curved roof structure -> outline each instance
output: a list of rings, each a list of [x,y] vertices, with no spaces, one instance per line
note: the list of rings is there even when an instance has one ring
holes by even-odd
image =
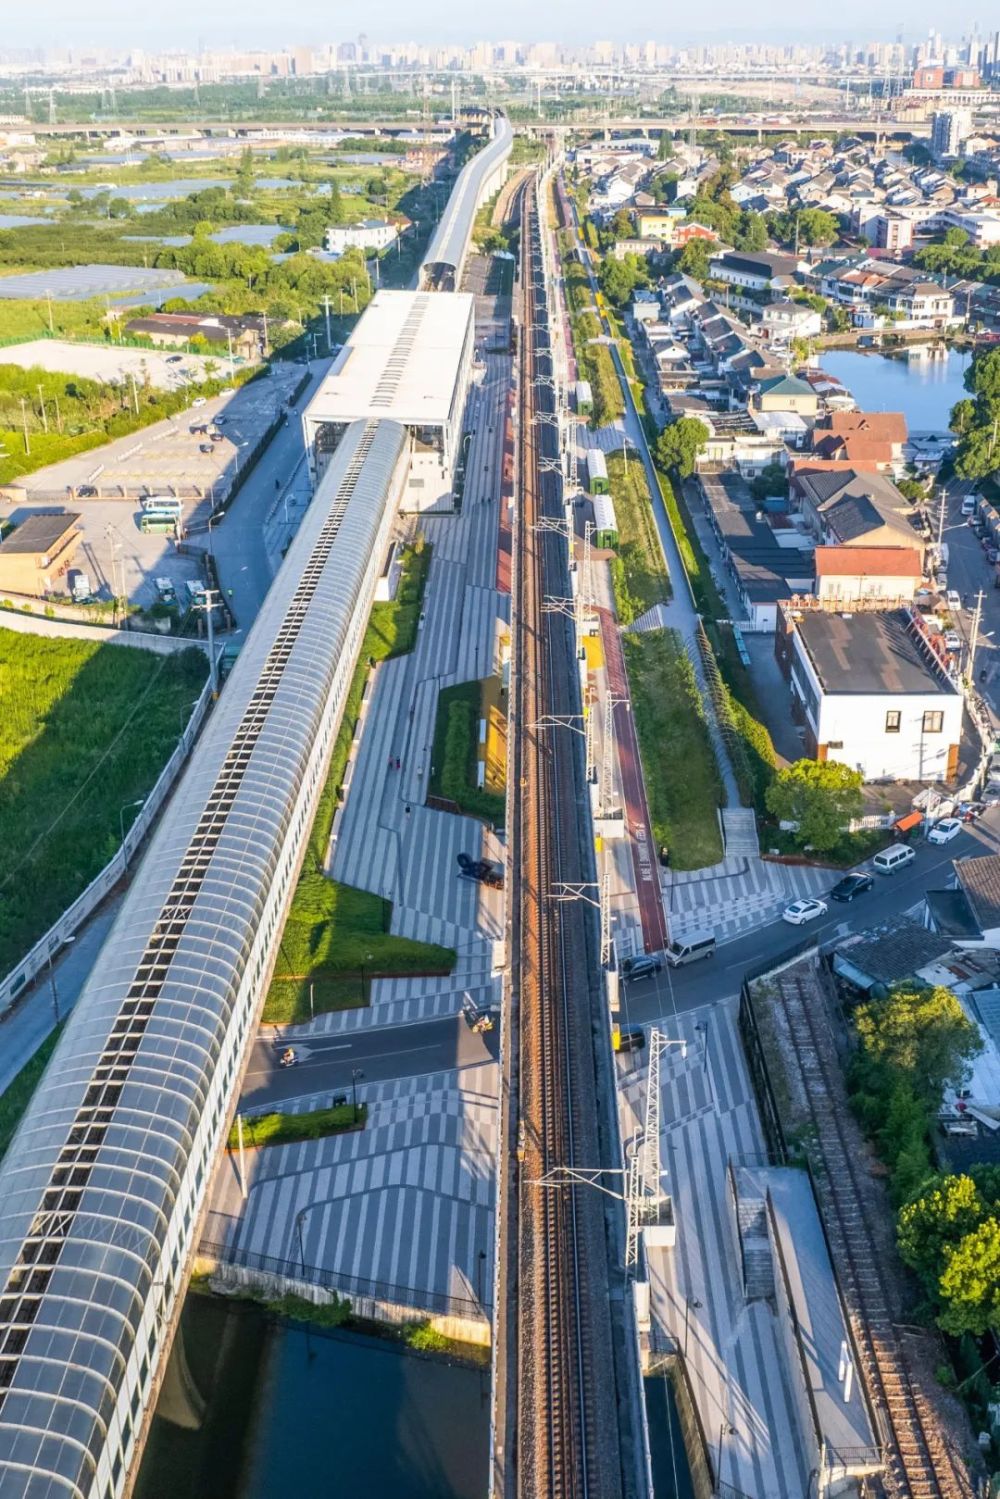
[[[217,1154],[281,922],[285,883],[294,883],[295,855],[310,826],[304,796],[318,794],[322,767],[316,760],[346,692],[367,615],[369,581],[407,449],[403,426],[383,420],[348,427],[156,834],[0,1171],[0,1493],[7,1499],[84,1499],[116,1489],[138,1412],[149,1394],[147,1359],[168,1316],[204,1188]]]
[[[494,181],[503,172],[513,144],[513,133],[509,120],[503,114],[495,114],[492,123],[492,140],[469,160],[458,175],[443,215],[428,246],[421,268],[423,280],[445,290],[457,290],[469,247],[476,214],[481,203],[488,196]]]

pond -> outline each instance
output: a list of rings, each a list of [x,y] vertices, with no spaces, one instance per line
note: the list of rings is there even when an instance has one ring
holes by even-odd
[[[852,394],[860,409],[870,411],[903,411],[911,433],[947,431],[951,407],[966,395],[962,377],[971,359],[970,353],[950,349],[945,359],[890,358],[880,354],[837,349],[823,352],[820,357],[821,368],[842,382]]]
[[[396,1342],[343,1331],[318,1331],[277,1321],[261,1308],[191,1292],[182,1311],[183,1364],[173,1360],[160,1397],[135,1490],[135,1499],[303,1499],[306,1495],[365,1495],[368,1499],[481,1499],[488,1486],[489,1373],[413,1353]],[[186,1379],[176,1377],[186,1362]],[[165,1420],[165,1409],[179,1420]]]

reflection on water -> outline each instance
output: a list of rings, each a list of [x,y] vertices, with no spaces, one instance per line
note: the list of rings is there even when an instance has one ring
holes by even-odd
[[[946,432],[952,406],[966,395],[962,377],[972,357],[966,352],[951,350],[944,359],[889,358],[881,355],[840,349],[821,352],[820,367],[841,381],[853,395],[859,409],[869,411],[903,411],[911,432]]]
[[[375,1499],[480,1499],[487,1486],[489,1405],[486,1380],[478,1371],[418,1356],[391,1342],[344,1332],[323,1333],[273,1322],[261,1309],[191,1293],[181,1316],[188,1380],[174,1369],[164,1386],[135,1491],[135,1499],[296,1499],[323,1494],[363,1495]],[[166,1406],[185,1424],[165,1420],[161,1413]],[[208,1401],[202,1414],[197,1391]]]

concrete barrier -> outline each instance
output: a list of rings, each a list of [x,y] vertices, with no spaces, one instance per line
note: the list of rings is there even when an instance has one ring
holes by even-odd
[[[194,646],[207,652],[207,641],[145,631],[135,631],[95,624],[88,624],[0,608],[0,627],[19,633],[58,638],[71,638],[94,643],[115,645],[145,649],[158,654],[170,655]]]

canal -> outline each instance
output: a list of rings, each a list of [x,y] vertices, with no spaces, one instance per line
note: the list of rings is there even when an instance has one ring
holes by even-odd
[[[867,411],[903,411],[911,433],[947,431],[951,408],[967,394],[963,384],[963,375],[971,360],[971,353],[950,349],[944,359],[899,358],[850,350],[832,349],[821,353],[819,361],[822,369],[842,382],[853,395],[859,409]]]
[[[190,1291],[182,1313],[183,1361],[174,1353],[150,1433],[135,1492],[136,1499],[294,1499],[334,1493],[384,1499],[481,1499],[488,1486],[489,1373],[417,1354],[392,1341],[344,1331],[319,1331],[278,1321],[262,1308]]]

